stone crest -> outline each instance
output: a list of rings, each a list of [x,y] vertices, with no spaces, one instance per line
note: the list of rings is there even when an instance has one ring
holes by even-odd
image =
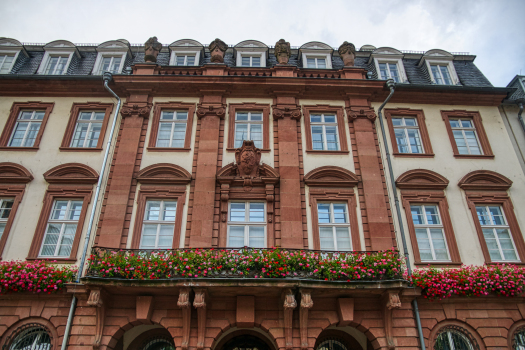
[[[355,46],[351,43],[344,41],[344,43],[338,48],[338,52],[342,59],[344,63],[344,66],[354,66],[355,62]]]
[[[151,37],[146,41],[145,46],[145,55],[144,60],[145,62],[149,62],[156,63],[158,54],[162,48],[162,44],[158,41],[157,37]]]
[[[284,39],[280,39],[275,45],[274,53],[277,59],[279,64],[288,64],[289,59],[291,55],[290,43],[285,41]]]
[[[251,187],[251,179],[257,176],[259,166],[261,157],[261,153],[260,149],[256,148],[252,140],[244,140],[241,148],[236,149],[235,153],[235,157],[239,176],[244,179],[245,186]]]
[[[221,40],[217,38],[209,44],[209,48],[211,56],[211,62],[214,63],[224,63],[224,55],[228,47],[226,43],[225,43]]]

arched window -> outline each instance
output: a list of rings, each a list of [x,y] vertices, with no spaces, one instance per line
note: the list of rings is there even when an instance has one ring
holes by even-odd
[[[434,349],[437,350],[478,350],[479,346],[473,337],[468,334],[463,328],[456,326],[449,326],[442,329],[438,335],[435,342]]]
[[[142,348],[144,350],[175,350],[175,346],[174,346],[173,342],[166,338],[162,337],[157,337],[153,339],[149,339]]]
[[[11,335],[12,341],[7,341],[3,349],[8,350],[51,350],[51,337],[48,331],[44,326],[34,323],[30,323],[32,324],[27,324],[21,327]]]
[[[513,349],[516,350],[525,350],[525,327],[521,327],[517,329],[517,330],[514,334],[513,345]]]
[[[318,346],[316,350],[348,350],[344,343],[339,340],[335,338],[330,338],[321,342]]]

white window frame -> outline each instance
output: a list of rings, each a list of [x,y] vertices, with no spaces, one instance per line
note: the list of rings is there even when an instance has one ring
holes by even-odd
[[[389,64],[393,64],[397,66],[399,80],[401,81],[395,83],[408,83],[408,81],[402,60],[401,58],[393,58],[377,57],[378,56],[374,57],[374,63],[376,70],[378,78],[378,79],[382,80],[379,64],[384,63]],[[387,65],[388,69],[388,75],[387,79],[391,79],[390,70],[390,69]]]
[[[318,113],[312,112],[309,117],[310,119],[310,130],[312,142],[312,150],[317,151],[341,151],[341,141],[339,137],[339,129],[337,121],[337,113]],[[323,134],[323,149],[321,150],[314,149],[313,130],[313,126],[322,126]],[[328,149],[328,144],[326,134],[326,126],[335,126],[336,130],[335,134],[337,139],[337,149],[333,150]],[[334,116],[335,122],[331,123],[324,122],[325,115]],[[311,119],[312,116],[317,116],[320,115],[323,121],[321,122],[312,122]]]
[[[104,118],[101,120],[92,119],[86,120],[81,120],[80,117],[83,113],[91,113],[91,118],[95,118],[94,117],[96,113],[101,113],[105,115],[105,111],[98,110],[81,110],[78,114],[74,130],[71,138],[70,147],[74,148],[96,148],[100,137],[100,133],[102,132],[102,128],[104,124]],[[75,135],[80,124],[89,124],[82,146],[74,146],[73,143],[75,140]],[[90,147],[87,144],[89,139],[88,137],[92,129],[94,123],[101,125],[101,130],[94,146]]]
[[[34,144],[42,126],[42,123],[45,117],[45,111],[36,109],[34,110],[22,110],[20,111],[14,126],[11,133],[8,144],[8,147],[34,147]],[[20,146],[15,146],[11,144],[14,136],[16,132],[19,122],[25,123],[25,122],[29,123],[29,124],[25,132]],[[36,123],[40,124],[37,134],[34,140],[32,145],[28,146],[24,144],[27,139],[28,134],[30,130],[31,124]],[[32,111],[31,119],[20,119],[23,113],[28,111]],[[44,117],[40,120],[34,118],[37,112],[44,112]]]
[[[452,60],[439,60],[426,58],[425,61],[432,83],[438,85],[442,85],[446,86],[448,85],[446,84],[437,84],[437,83],[434,77],[431,67],[431,65],[435,65],[446,66],[448,70],[448,71],[452,84],[447,86],[449,86],[458,85],[459,83],[459,79],[453,64]]]
[[[266,67],[266,58],[265,51],[263,52],[249,51],[246,49],[238,48],[237,50],[236,48],[237,54],[236,61],[238,67]],[[242,57],[250,57],[250,65],[248,66],[242,66]],[[259,57],[260,59],[260,65],[258,66],[254,66],[252,63],[252,58],[254,57]]]
[[[426,262],[451,262],[450,252],[449,249],[441,214],[440,209],[438,204],[428,203],[427,204],[411,203],[410,208],[414,206],[421,207],[422,211],[422,216],[424,220],[424,224],[417,224],[413,221],[414,229],[414,233],[416,236],[416,244],[418,244],[418,249],[421,253],[419,246],[419,242],[417,240],[417,229],[425,229],[427,234],[427,238],[429,241],[431,251],[432,259],[430,260],[421,258],[421,261]],[[434,243],[432,239],[430,229],[441,229],[442,234],[446,249],[447,255],[447,259],[442,260],[436,258],[436,253],[434,247]],[[432,206],[437,209],[438,217],[441,224],[428,224],[425,207],[428,206]]]
[[[4,232],[7,225],[7,223],[11,214],[14,203],[14,198],[0,198],[0,214],[1,214],[5,211],[9,212],[8,213],[7,217],[3,218],[4,217],[0,216],[0,238],[1,238]],[[4,208],[4,204],[8,202],[11,202],[12,204],[10,208]]]
[[[236,111],[235,115],[234,128],[234,148],[238,148],[242,146],[242,141],[240,146],[235,144],[237,140],[236,136],[237,134],[237,124],[248,124],[248,137],[243,140],[252,140],[251,135],[251,125],[256,124],[261,125],[261,144],[259,148],[254,142],[255,147],[262,149],[264,144],[264,126],[263,122],[264,116],[263,111]],[[244,113],[248,114],[248,121],[237,121],[237,114],[244,114]],[[252,114],[261,114],[261,121],[255,121],[251,120]]]
[[[329,50],[322,48],[304,48],[300,49],[302,61],[302,66],[306,69],[332,69],[332,53],[330,52],[334,50]],[[310,58],[314,58],[318,59],[321,58],[325,59],[326,64],[326,68],[308,68],[307,59]],[[317,60],[316,61],[316,67],[317,65]]]
[[[79,219],[82,214],[82,210],[84,203],[83,199],[76,199],[68,198],[64,199],[56,198],[53,201],[49,217],[47,222],[38,257],[41,258],[62,258],[69,257],[73,246],[76,235],[76,231],[78,230],[79,220],[75,220],[61,219],[52,219],[54,212],[56,203],[60,201],[67,201],[68,203],[66,209],[66,215],[70,213],[71,206],[73,202],[82,202],[80,209]],[[42,255],[42,253],[48,232],[50,224],[60,224],[61,227],[54,253],[53,255]],[[65,226],[69,224],[76,224],[75,233],[73,234],[70,251],[68,255],[58,255],[62,241],[64,237]]]
[[[6,57],[9,56],[13,56],[13,60],[10,65],[7,72],[3,73],[0,73],[1,74],[8,74],[12,71],[14,64],[16,61],[18,57],[18,55],[20,51],[13,51],[1,50],[0,48],[0,72],[4,64],[4,62],[6,58],[2,59],[2,56]]]
[[[172,242],[173,240],[177,211],[177,207],[179,204],[177,200],[167,199],[147,199],[144,208],[143,218],[139,248],[140,249],[173,249],[173,242],[169,248],[161,247],[159,248],[160,229],[162,225],[172,225],[173,229],[171,232]],[[145,225],[157,225],[155,244],[154,248],[144,248],[142,244],[144,235],[144,229]],[[159,220],[146,220],[146,216],[148,211],[148,202],[160,202],[159,216]],[[175,203],[175,215],[172,221],[164,220],[160,220],[160,214],[164,212],[165,206],[165,202]]]
[[[60,75],[66,75],[70,65],[74,53],[75,54],[79,55],[75,47],[67,48],[61,47],[60,49],[54,48],[44,48],[46,51],[37,73],[40,74],[45,74],[48,65],[51,58],[60,56],[61,57],[68,57],[63,73]]]
[[[419,124],[418,123],[418,118],[414,116],[392,116],[392,126],[394,130],[394,135],[393,136],[396,140],[398,151],[399,153],[408,154],[424,154],[425,152]],[[421,152],[413,152],[409,142],[407,143],[408,147],[408,152],[401,152],[401,147],[397,141],[397,137],[395,131],[400,129],[404,129],[404,135],[407,141],[410,141],[410,138],[408,134],[408,129],[418,130],[418,133],[420,142]],[[416,126],[407,126],[405,120],[406,119],[414,119]],[[394,119],[402,119],[403,125],[398,126],[394,125]]]
[[[494,260],[491,255],[491,261],[498,262],[519,262],[519,254],[516,247],[510,227],[506,218],[505,212],[503,206],[496,204],[490,204],[484,205],[476,204],[476,214],[478,207],[484,207],[490,215],[488,217],[491,223],[490,225],[484,225],[479,221],[479,217],[476,217],[479,223],[482,230],[482,233],[486,243],[485,237],[483,233],[483,229],[492,229],[500,255],[503,258],[500,260]],[[507,229],[513,248],[515,254],[517,258],[516,260],[506,260],[502,250],[500,241],[499,237],[497,233],[497,229]],[[506,224],[502,225],[498,225],[494,224],[492,216],[490,214],[489,207],[499,207],[503,218]]]
[[[121,74],[122,71],[125,63],[127,52],[99,52],[92,72],[93,75],[101,75],[105,72],[102,71],[103,63],[103,59],[108,57],[115,58],[121,58],[121,61],[118,69],[117,72],[111,74]]]
[[[452,136],[456,145],[459,154],[466,154],[464,153],[460,153],[459,150],[458,144],[455,137],[454,133],[455,129],[457,131],[462,131],[463,139],[465,142],[468,152],[466,155],[472,155],[470,148],[468,144],[467,139],[465,135],[465,131],[474,131],[478,147],[480,151],[479,155],[483,155],[484,154],[483,149],[480,142],[479,136],[476,129],[473,118],[450,117],[449,118],[449,122],[451,130],[452,130]],[[453,127],[450,123],[451,121],[455,121],[456,120],[468,120],[473,126],[469,128],[461,126],[462,127]]]
[[[349,212],[348,203],[342,202],[329,202],[321,201],[317,203],[317,207],[318,227],[319,231],[317,234],[319,235],[320,249],[326,250],[321,247],[321,238],[320,236],[321,228],[326,227],[330,227],[332,230],[332,237],[334,245],[333,251],[353,251],[352,233],[350,220],[350,216]],[[348,228],[350,248],[347,250],[341,250],[338,246],[336,228],[338,227],[344,227]],[[335,223],[334,214],[334,210],[333,208],[334,204],[341,204],[345,206],[345,217],[346,223]],[[321,223],[319,217],[319,205],[326,205],[327,203],[330,207],[329,211],[330,219],[330,223]]]
[[[244,226],[244,247],[249,247],[249,227],[251,226],[264,227],[264,245],[263,249],[267,247],[267,214],[266,210],[267,206],[266,202],[260,201],[254,200],[256,201],[233,201],[228,203],[227,235],[227,246],[233,248],[243,248],[241,247],[234,247],[230,246],[230,228],[233,226]],[[263,203],[263,210],[264,220],[259,222],[255,222],[249,221],[249,216],[250,212],[249,207],[251,203]],[[231,203],[245,203],[245,221],[231,221]]]
[[[4,73],[0,73],[1,74],[10,74],[15,64],[21,51],[27,58],[28,55],[22,44],[16,40],[7,38],[2,38],[0,41],[0,56],[7,55],[11,56],[12,54],[14,57],[10,67],[8,71]],[[0,66],[1,68],[1,63]]]
[[[172,148],[176,149],[180,148],[184,148],[185,140],[187,135],[185,134],[189,131],[187,129],[189,114],[189,110],[173,110],[165,109],[167,110],[162,110],[159,119],[157,134],[157,138],[155,141],[155,147],[165,148]],[[171,128],[170,135],[169,146],[160,146],[158,145],[161,127],[161,123],[171,123]],[[185,128],[184,127],[185,132],[182,147],[175,147],[171,145],[173,145],[174,137],[173,139],[175,128],[175,124],[184,124]],[[163,120],[162,118],[165,112],[173,112],[175,116],[179,113],[186,113],[186,119],[184,120],[175,119],[169,120]]]
[[[183,65],[186,66],[191,67],[195,66],[199,66],[201,50],[187,50],[189,49],[185,47],[182,47],[178,48],[171,48],[170,62],[169,65],[172,66],[177,66],[177,57],[180,56],[194,56],[195,58],[194,65],[188,66],[190,65]],[[184,66],[179,66],[182,67]]]

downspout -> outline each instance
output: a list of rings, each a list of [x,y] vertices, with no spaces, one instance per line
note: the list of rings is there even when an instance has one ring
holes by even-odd
[[[121,104],[121,99],[109,88],[108,84],[112,79],[112,74],[106,71],[103,75],[104,86],[117,100],[117,105],[107,143],[102,164],[93,202],[93,204],[89,220],[84,245],[77,276],[76,283],[79,283],[82,276],[88,248],[91,237],[92,230],[97,207],[97,204],[104,175],[107,166],[109,154],[119,113]],[[75,309],[78,297],[74,296],[73,297],[69,313],[63,340],[61,350],[66,350]]]
[[[378,116],[382,134],[383,144],[387,161],[387,165],[396,208],[397,219],[399,223],[400,230],[404,254],[406,258],[407,272],[409,277],[412,273],[405,234],[397,191],[394,176],[390,153],[388,145],[386,141],[386,134],[382,114],[382,110],[394,94],[395,84],[394,80],[388,79],[386,83],[387,87],[390,89],[390,93],[378,110]],[[419,312],[417,301],[415,298],[412,303],[418,331],[418,333],[422,350],[426,350]]]
[[[518,104],[519,108],[518,117],[518,119],[524,132],[525,132],[525,124],[522,115],[522,113],[524,109],[523,103],[521,100]]]

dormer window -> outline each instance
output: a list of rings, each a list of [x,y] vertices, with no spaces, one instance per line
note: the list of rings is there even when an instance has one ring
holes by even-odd
[[[420,64],[425,64],[433,84],[442,85],[456,85],[460,84],[453,63],[454,56],[447,51],[435,49],[426,52],[424,55]]]
[[[128,53],[131,54],[128,41],[123,39],[109,41],[101,44],[97,48],[98,55],[93,69],[92,74],[97,75],[101,75],[105,72],[109,72],[113,74],[119,74],[122,72],[125,60]]]
[[[326,44],[319,42],[310,42],[303,45],[299,50],[303,68],[320,69],[332,69],[332,58],[333,48]]]
[[[378,79],[383,80],[393,79],[397,83],[406,83],[408,82],[404,68],[403,64],[402,59],[404,55],[403,53],[395,49],[387,47],[380,47],[382,48],[375,49],[370,56],[370,60],[373,60],[377,73]]]
[[[14,39],[4,38],[0,38],[0,74],[7,74],[11,72],[18,56],[20,52],[27,56],[27,53],[23,47],[21,43]]]
[[[234,55],[236,58],[236,65],[243,67],[266,67],[266,61],[268,53],[268,47],[263,43],[258,41],[252,40],[247,40],[235,45],[234,50]]]
[[[45,54],[38,70],[38,74],[51,75],[62,75],[66,74],[71,61],[74,55],[80,59],[80,54],[74,44],[68,41],[63,40],[59,40],[49,43],[44,46]]]
[[[380,75],[382,80],[392,79],[396,82],[399,83],[400,81],[398,68],[396,63],[390,63],[387,62],[383,63],[379,63],[379,67]]]
[[[201,55],[204,48],[202,44],[197,41],[189,39],[182,39],[184,40],[179,40],[169,45],[170,53],[170,65],[175,66],[198,66],[200,62]]]
[[[6,74],[10,72],[11,71],[14,60],[15,54],[0,54],[0,74]]]
[[[443,64],[430,64],[432,76],[436,84],[441,85],[452,85],[452,80],[450,76],[450,74],[448,70],[448,63],[447,65]]]

